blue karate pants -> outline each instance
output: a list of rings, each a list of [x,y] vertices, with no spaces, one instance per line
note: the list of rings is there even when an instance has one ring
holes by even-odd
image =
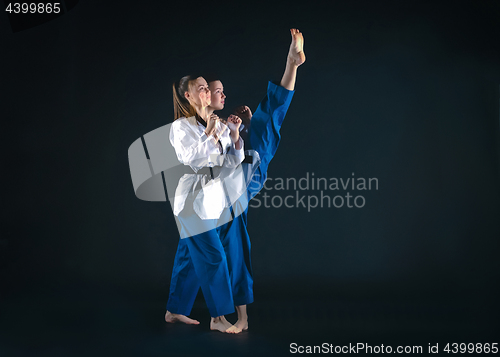
[[[167,310],[173,313],[189,315],[191,308],[200,286],[202,290],[207,306],[212,317],[234,313],[234,305],[226,255],[216,228],[217,220],[201,220],[192,208],[195,194],[190,194],[186,200],[184,208],[178,216],[180,234],[189,238],[180,239],[174,262],[174,267],[170,287],[170,294],[167,306]],[[198,233],[201,225],[206,226],[206,231],[200,234],[190,234],[190,227],[196,227]]]

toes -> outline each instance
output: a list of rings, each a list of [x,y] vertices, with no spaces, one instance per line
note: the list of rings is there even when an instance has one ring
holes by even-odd
[[[183,323],[188,324],[193,324],[197,325],[201,323],[200,322],[196,320],[190,318],[186,316],[180,315],[176,320]]]
[[[231,333],[236,334],[241,332],[241,329],[238,328],[234,326],[232,326],[226,330],[227,333]]]

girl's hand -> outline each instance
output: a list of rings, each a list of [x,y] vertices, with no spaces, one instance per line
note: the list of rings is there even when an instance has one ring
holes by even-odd
[[[207,136],[213,135],[215,133],[216,123],[219,118],[217,115],[212,113],[208,119],[207,122],[207,126],[205,132]]]
[[[227,121],[227,125],[232,133],[233,131],[238,132],[239,132],[239,128],[242,122],[242,120],[237,116],[232,114],[228,117]]]
[[[230,135],[233,142],[234,143],[236,143],[239,139],[239,128],[242,122],[242,120],[237,116],[232,114],[228,117],[227,121],[227,125],[230,130]]]
[[[237,107],[234,111],[235,115],[239,116],[240,118],[246,122],[248,122],[251,120],[252,114],[252,113],[249,107],[244,105]]]

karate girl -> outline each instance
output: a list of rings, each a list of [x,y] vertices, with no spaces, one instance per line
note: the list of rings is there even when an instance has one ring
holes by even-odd
[[[175,259],[165,321],[170,322],[200,323],[184,316],[190,314],[186,309],[185,293],[191,292],[195,295],[187,302],[192,304],[200,285],[211,317],[210,329],[234,334],[241,331],[225,320],[224,315],[234,312],[234,305],[226,255],[216,228],[218,219],[226,206],[226,197],[223,183],[218,177],[222,171],[238,167],[244,157],[243,142],[239,135],[241,120],[235,116],[228,118],[227,125],[219,121],[217,117],[209,114],[208,107],[211,102],[211,94],[207,83],[203,77],[185,76],[173,88],[175,120],[170,129],[170,141],[180,162],[187,166],[188,172],[181,177],[175,193],[173,208],[179,227],[180,239]]]
[[[230,208],[234,219],[228,223],[217,228],[218,233],[225,251],[230,275],[233,298],[238,316],[238,320],[234,326],[236,332],[248,329],[248,319],[246,309],[246,305],[253,302],[253,282],[250,258],[250,242],[247,227],[247,202],[260,191],[267,177],[267,168],[277,149],[280,139],[280,129],[293,95],[297,70],[298,66],[305,62],[305,55],[303,51],[303,35],[296,29],[291,29],[292,40],[287,58],[286,67],[279,86],[269,81],[267,94],[253,115],[248,107],[244,106],[237,109],[236,113],[244,119],[244,123],[239,127],[242,136],[247,136],[245,143],[247,156],[242,165],[246,174],[247,184],[248,189],[246,194]],[[212,114],[214,110],[220,110],[224,108],[226,96],[221,81],[214,80],[209,83],[211,92],[211,103],[208,108],[208,113]],[[184,279],[189,280],[192,286],[192,290],[185,290],[180,298],[185,301],[185,311],[189,314],[198,290],[195,276],[184,270]],[[184,316],[176,316],[178,320],[187,323],[198,323]],[[256,151],[257,155],[249,156]],[[233,120],[231,115],[227,120]],[[228,214],[227,209],[223,214]]]

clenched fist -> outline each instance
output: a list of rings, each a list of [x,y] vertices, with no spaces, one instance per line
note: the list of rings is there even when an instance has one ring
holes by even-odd
[[[239,117],[247,123],[249,122],[252,116],[252,113],[249,107],[245,105],[237,107],[234,111],[235,115],[239,116]]]
[[[228,127],[230,130],[230,136],[233,142],[234,143],[238,142],[239,138],[239,128],[242,122],[241,118],[235,115],[231,114],[228,118],[226,123]]]

